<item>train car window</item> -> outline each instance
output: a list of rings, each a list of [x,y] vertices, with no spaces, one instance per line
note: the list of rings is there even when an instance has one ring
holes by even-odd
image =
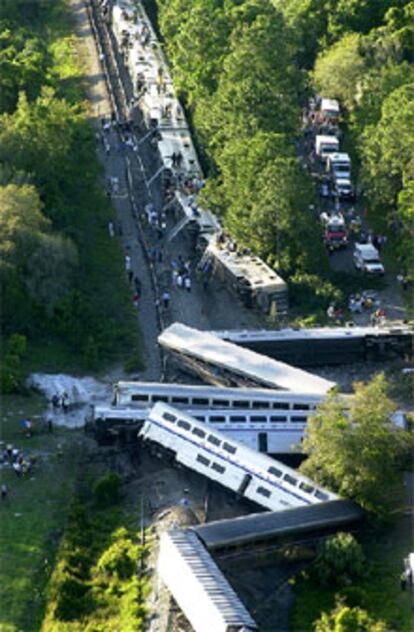
[[[187,404],[189,403],[189,399],[185,397],[172,397],[172,403],[183,404]]]
[[[152,401],[153,403],[160,402],[168,402],[168,396],[154,395],[152,397]]]
[[[194,427],[192,431],[192,433],[201,438],[204,438],[206,435],[206,433],[201,429],[197,427]]]
[[[145,394],[133,394],[131,397],[131,401],[137,401],[148,402],[149,400],[149,395]]]
[[[225,400],[213,399],[213,406],[219,406],[224,408],[225,407],[229,407],[230,403],[228,400]]]
[[[218,438],[213,435],[209,435],[207,439],[209,442],[216,446],[220,446],[221,442]]]
[[[230,416],[230,422],[241,423],[247,422],[246,421],[246,417],[241,415],[233,415],[235,416]]]
[[[196,458],[196,462],[197,461],[204,465],[208,467],[210,464],[210,460],[204,457],[203,455],[199,454],[198,454]]]
[[[223,442],[223,449],[227,451],[232,454],[235,454],[237,450],[237,448],[236,447],[232,445],[227,443],[228,442]]]
[[[329,498],[328,494],[325,493],[319,490],[316,490],[314,496],[321,500],[328,500]]]
[[[307,417],[303,416],[291,416],[290,421],[293,422],[306,423],[307,421]]]
[[[273,402],[272,404],[272,408],[275,409],[288,410],[289,408],[289,403],[285,402]]]
[[[271,496],[271,492],[265,488],[261,487],[258,487],[256,491],[257,491],[257,493],[262,495],[268,498]]]
[[[209,417],[209,421],[212,423],[216,423],[225,422],[225,418],[226,417],[217,415],[213,415]]]
[[[284,480],[290,484],[292,485],[296,485],[298,481],[297,479],[288,474],[286,474],[285,473],[283,481]]]
[[[243,400],[234,400],[232,404],[232,407],[237,408],[248,408],[248,402]]]
[[[253,401],[252,404],[252,408],[257,409],[261,409],[261,408],[265,409],[270,407],[270,403],[265,401]]]
[[[225,467],[217,463],[213,462],[211,468],[221,474],[223,474],[225,471]]]
[[[270,421],[273,422],[285,422],[287,421],[287,417],[285,416],[277,415],[273,415],[270,417]]]
[[[193,399],[192,397],[192,404],[195,405],[208,405],[209,403],[209,402],[208,398],[198,398],[194,397]]]
[[[297,403],[298,404],[294,404],[293,407],[294,410],[309,410],[310,408],[311,407],[307,404]]]
[[[172,422],[170,423],[175,423],[177,417],[170,413],[166,412],[167,413],[163,413],[162,417],[167,421]]]
[[[271,474],[272,474],[277,477],[281,477],[283,473],[282,471],[272,466],[268,468],[268,472]]]
[[[316,489],[307,483],[303,482],[301,482],[299,486],[300,488],[301,489],[310,494],[312,494],[315,490]]]
[[[267,420],[266,416],[257,415],[253,415],[252,417],[251,415],[250,421],[253,423],[262,423],[267,421]]]
[[[179,419],[177,424],[178,426],[184,429],[189,430],[191,429],[191,424],[184,420]]]
[[[205,417],[203,416],[195,416],[193,417],[199,421],[204,422],[205,422]]]

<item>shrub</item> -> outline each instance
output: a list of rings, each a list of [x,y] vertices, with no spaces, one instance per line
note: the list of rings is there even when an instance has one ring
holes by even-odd
[[[367,566],[366,559],[361,546],[350,533],[339,532],[321,543],[312,571],[323,585],[328,586],[333,584],[345,586],[352,582],[352,578],[362,577],[366,574]]]
[[[120,498],[121,479],[117,474],[111,471],[109,471],[98,480],[94,488],[94,498],[99,507],[106,507],[114,504],[118,502]]]

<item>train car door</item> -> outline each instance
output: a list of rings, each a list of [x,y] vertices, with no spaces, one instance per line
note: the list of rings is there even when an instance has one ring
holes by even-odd
[[[241,483],[237,492],[240,496],[244,495],[244,494],[252,479],[252,477],[250,474],[246,474],[243,479]]]
[[[262,453],[266,453],[267,455],[268,449],[268,436],[267,432],[259,432],[258,435],[258,451]]]

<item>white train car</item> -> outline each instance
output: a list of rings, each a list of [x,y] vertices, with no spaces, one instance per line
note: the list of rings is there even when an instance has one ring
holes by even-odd
[[[189,530],[174,529],[161,535],[157,569],[159,575],[184,613],[195,632],[252,632],[258,629],[256,624],[207,551],[195,533]]]
[[[114,385],[112,405],[116,406],[149,408],[156,403],[160,402],[184,409],[225,409],[262,410],[302,412],[314,410],[318,404],[324,400],[324,396],[318,394],[262,388],[231,388],[201,385],[192,385],[145,382],[130,382],[120,381]]]
[[[232,386],[232,385],[266,387],[297,391],[324,396],[334,387],[335,383],[284,363],[264,356],[229,342],[223,340],[205,331],[201,331],[176,322],[164,330],[158,337],[158,343],[169,352],[184,366],[214,384]]]
[[[278,511],[290,507],[310,505],[337,499],[337,495],[318,486],[312,481],[285,465],[253,450],[237,441],[228,439],[224,433],[210,427],[177,409],[158,403],[152,408],[146,421],[138,434],[143,442],[155,446],[155,453],[175,461],[224,486],[238,495],[272,511]]]
[[[215,410],[203,409],[185,409],[185,413],[225,434],[228,438],[236,440],[253,449],[263,453],[278,454],[301,453],[300,445],[308,419],[315,411],[280,411],[237,409],[219,409]],[[95,406],[87,417],[87,422],[93,427],[96,432],[101,433],[119,427],[135,426],[138,430],[148,416],[150,410],[146,408],[135,408]]]
[[[217,239],[211,239],[208,244],[203,257],[203,262],[211,261],[213,265],[213,272],[232,289],[233,293],[248,307],[256,306],[264,312],[269,313],[274,310],[275,314],[283,314],[288,312],[288,290],[286,282],[271,268],[259,258],[246,251],[238,251],[230,249],[230,244],[226,242],[222,243]]]

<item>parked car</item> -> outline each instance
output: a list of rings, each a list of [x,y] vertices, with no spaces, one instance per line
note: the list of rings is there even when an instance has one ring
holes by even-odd
[[[354,200],[354,189],[350,180],[342,177],[340,177],[335,179],[334,184],[334,193],[338,198],[345,199]]]

